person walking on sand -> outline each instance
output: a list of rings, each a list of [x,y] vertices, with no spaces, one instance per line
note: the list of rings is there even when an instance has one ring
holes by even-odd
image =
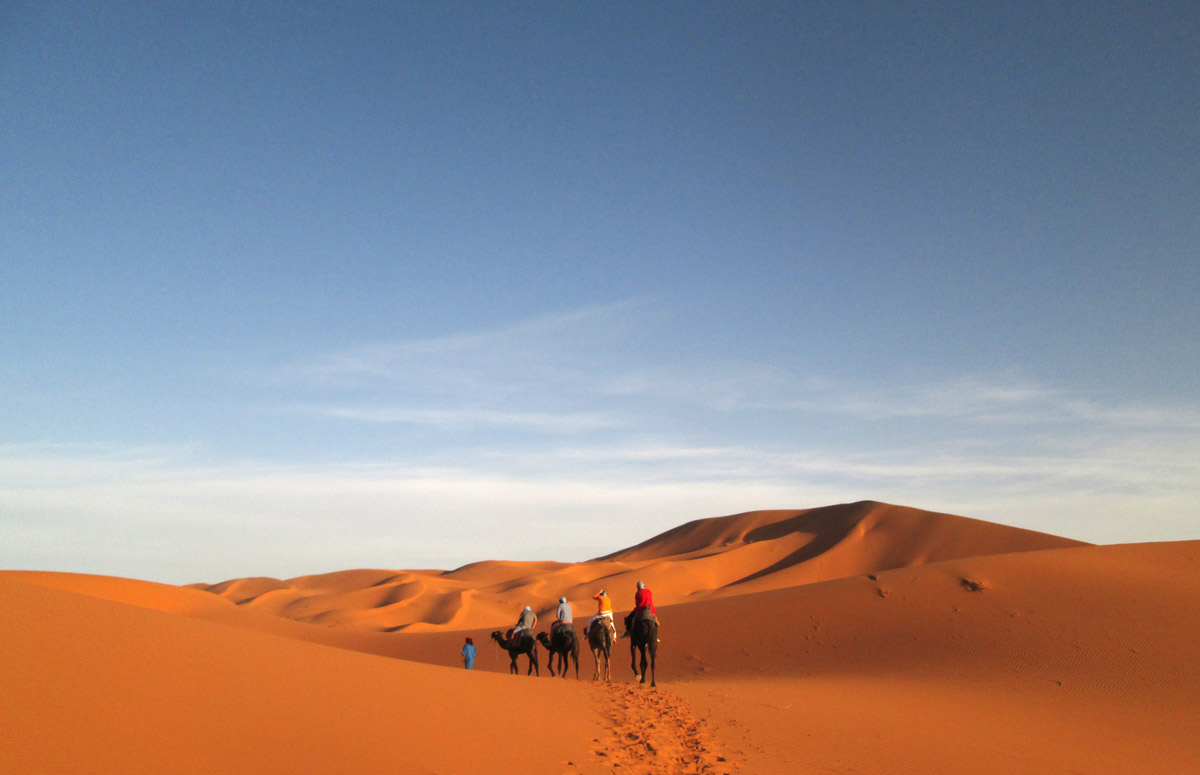
[[[461,653],[463,658],[465,669],[472,671],[476,655],[476,648],[471,637],[467,637]]]
[[[598,611],[589,620],[584,630],[585,637],[589,634],[592,627],[598,620],[605,619],[601,624],[605,626],[612,626],[613,618],[612,604],[604,589],[592,597],[598,604]]]

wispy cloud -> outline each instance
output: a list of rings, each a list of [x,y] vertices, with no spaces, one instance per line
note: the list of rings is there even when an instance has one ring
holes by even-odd
[[[1003,376],[989,378],[973,376],[938,383],[891,386],[886,388],[836,387],[826,385],[818,394],[790,404],[793,408],[808,409],[821,408],[867,418],[910,418],[937,417],[988,424],[1047,424],[1084,421],[1124,427],[1172,427],[1190,430],[1200,429],[1200,409],[1195,406],[1161,406],[1110,404],[1072,394],[1064,388],[1056,388]]]
[[[442,391],[447,390],[503,392],[517,390],[545,381],[558,382],[580,379],[595,371],[597,359],[623,349],[641,325],[656,314],[648,300],[638,299],[587,307],[553,315],[537,317],[489,330],[438,337],[366,344],[324,355],[311,362],[293,365],[286,370],[288,376],[326,386],[345,388],[373,388],[390,385],[418,386],[423,390]],[[609,363],[605,356],[600,366]]]
[[[1011,375],[970,375],[934,383],[872,384],[804,372],[798,364],[756,362],[714,354],[688,357],[655,349],[655,342],[674,340],[654,333],[670,316],[646,300],[634,300],[521,321],[492,330],[435,338],[372,343],[331,353],[280,369],[292,395],[278,404],[283,411],[363,423],[410,423],[444,428],[505,427],[528,432],[584,432],[603,429],[654,430],[663,421],[687,422],[689,417],[723,423],[741,413],[776,413],[785,423],[789,415],[838,415],[866,423],[944,421],[998,427],[1025,427],[1083,424],[1146,429],[1171,427],[1192,432],[1200,429],[1200,407],[1132,405],[1074,394],[1065,388]]]
[[[577,433],[620,426],[624,418],[611,400],[605,400],[603,385],[616,373],[625,373],[650,357],[630,346],[637,333],[659,314],[648,300],[636,299],[520,321],[494,329],[441,337],[363,344],[280,368],[272,382],[283,392],[304,397],[279,404],[282,411],[371,424],[404,423],[450,429],[503,428],[532,433]]]
[[[443,428],[463,428],[489,426],[561,433],[574,433],[611,427],[614,421],[597,413],[580,413],[520,412],[464,408],[442,409],[371,405],[359,406],[312,405],[297,405],[284,408],[286,412],[372,424],[402,424],[425,425]]]

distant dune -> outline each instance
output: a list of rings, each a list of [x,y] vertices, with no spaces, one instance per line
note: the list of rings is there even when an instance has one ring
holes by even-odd
[[[617,604],[631,605],[636,580],[644,580],[656,593],[656,603],[667,604],[780,588],[961,557],[1084,545],[1077,541],[971,519],[870,502],[807,510],[754,512],[691,522],[622,551],[579,564],[496,562],[479,562],[451,571],[358,570],[290,579],[239,579],[212,585],[193,585],[246,608],[303,622],[378,631],[445,631],[510,624],[524,605],[531,605],[542,619],[554,613],[559,596],[566,596],[578,612],[593,610],[592,596],[604,586]]]
[[[0,572],[0,608],[6,621],[0,647],[0,772],[252,773],[317,772],[791,773],[798,772],[1200,773],[1200,541],[1101,546],[955,516],[866,502],[810,510],[754,512],[691,522],[621,551],[578,564],[481,561],[452,571],[355,570],[286,580],[248,578],[183,588],[119,578],[32,572]],[[508,658],[486,639],[530,603],[546,622],[559,594],[569,597],[580,620],[593,610],[591,595],[602,586],[627,611],[637,579],[653,588],[663,622],[656,690],[633,684],[627,641],[616,643],[613,684],[507,675]],[[476,672],[462,671],[458,651],[466,636],[480,647]],[[584,648],[580,674],[590,679],[593,660]]]

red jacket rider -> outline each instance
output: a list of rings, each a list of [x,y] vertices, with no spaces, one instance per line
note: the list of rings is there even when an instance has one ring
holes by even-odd
[[[639,581],[637,585],[637,591],[635,595],[635,604],[634,617],[644,609],[648,608],[652,614],[656,615],[657,611],[652,599],[652,592],[645,586],[644,582]]]

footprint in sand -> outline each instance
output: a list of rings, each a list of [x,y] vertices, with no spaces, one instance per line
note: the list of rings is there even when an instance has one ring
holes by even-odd
[[[610,685],[598,687],[604,698],[603,714],[610,724],[608,734],[597,742],[593,750],[594,760],[611,767],[612,771],[632,775],[732,775],[736,766],[717,750],[716,742],[703,723],[691,714],[681,699],[667,691],[639,686]]]

